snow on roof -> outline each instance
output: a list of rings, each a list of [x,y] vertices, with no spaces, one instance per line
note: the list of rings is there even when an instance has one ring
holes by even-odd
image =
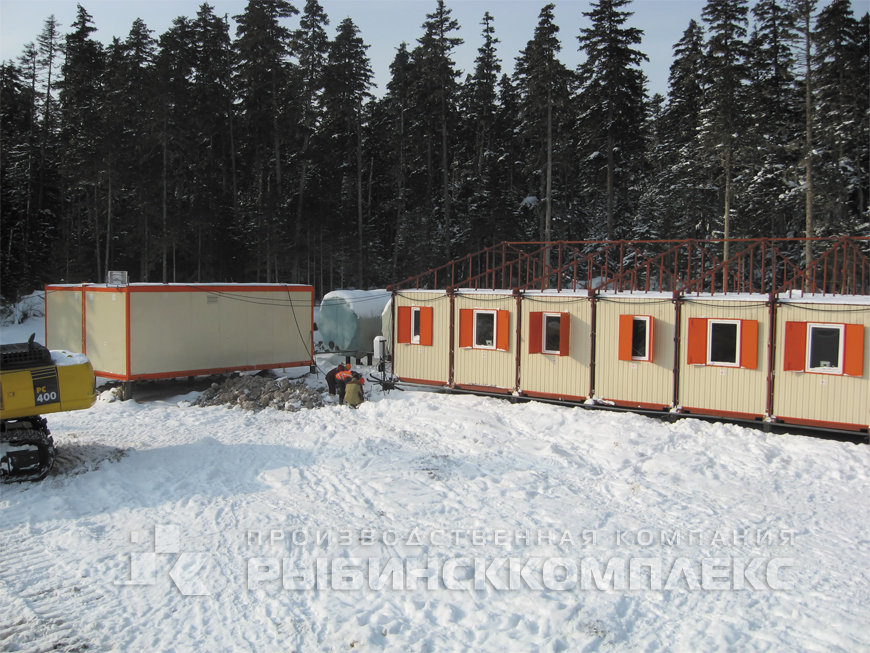
[[[402,296],[407,293],[427,293],[438,294],[442,295],[447,294],[447,291],[443,289],[426,289],[404,288],[396,291],[399,296]]]
[[[190,288],[194,290],[218,287],[237,288],[242,290],[253,287],[268,287],[278,289],[283,289],[289,287],[311,287],[310,285],[302,284],[276,283],[258,283],[254,282],[248,283],[224,282],[180,283],[138,282],[126,284],[125,286],[146,288],[171,287],[178,288]],[[63,288],[72,288],[79,289],[83,287],[88,288],[121,288],[126,287],[119,285],[110,285],[103,283],[81,283],[77,284],[46,284],[50,289]]]
[[[777,298],[780,303],[802,303],[825,304],[852,305],[863,305],[870,306],[870,296],[866,295],[821,294],[823,293],[805,294],[801,290],[796,290],[789,293],[781,293]]]

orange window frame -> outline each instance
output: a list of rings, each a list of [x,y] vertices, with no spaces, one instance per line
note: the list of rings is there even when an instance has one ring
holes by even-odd
[[[433,330],[434,314],[433,307],[427,306],[399,306],[397,310],[397,326],[396,331],[398,344],[411,344],[423,346],[433,346]],[[413,331],[413,322],[415,313],[419,314],[419,332],[415,335]]]
[[[787,321],[785,324],[783,350],[783,371],[801,372],[839,376],[863,377],[864,357],[864,326],[860,324],[808,322]],[[840,365],[835,368],[810,368],[810,356],[812,345],[811,330],[817,327],[837,327],[841,329],[840,356]]]
[[[570,356],[571,314],[566,312],[530,312],[528,320],[529,329],[528,342],[528,348],[529,354],[541,354],[563,356]],[[546,350],[546,341],[545,324],[547,317],[558,317],[559,321],[560,337],[559,350]]]
[[[752,320],[717,318],[689,318],[687,332],[686,365],[699,365],[711,367],[728,367],[736,369],[758,369],[758,320]],[[738,323],[737,364],[732,364],[710,361],[710,323]]]
[[[618,360],[633,362],[653,362],[654,324],[654,317],[646,315],[621,314],[619,318],[618,341]],[[637,319],[646,322],[646,337],[645,335],[646,356],[642,357],[637,357],[633,355],[634,323]]]
[[[510,339],[510,311],[493,309],[459,309],[459,347],[495,351],[508,351]],[[477,318],[478,314],[493,314],[493,345],[477,345]]]

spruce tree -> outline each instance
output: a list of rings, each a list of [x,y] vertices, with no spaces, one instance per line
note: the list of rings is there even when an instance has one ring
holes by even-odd
[[[795,46],[799,57],[798,64],[801,70],[798,78],[802,81],[804,99],[802,111],[804,122],[804,140],[801,157],[805,170],[804,180],[805,224],[805,237],[809,239],[815,235],[814,214],[814,175],[813,171],[814,143],[813,125],[814,121],[815,98],[813,60],[813,45],[812,41],[817,0],[789,0],[789,8],[792,13],[795,26]],[[805,265],[809,264],[813,258],[812,242],[807,240],[805,247]]]
[[[500,212],[494,202],[497,191],[495,168],[495,145],[498,137],[494,132],[497,110],[498,80],[501,69],[501,63],[497,56],[496,47],[499,41],[495,36],[492,16],[487,12],[482,19],[482,44],[478,50],[474,72],[463,86],[463,119],[464,127],[458,147],[463,151],[461,192],[466,200],[466,231],[469,235],[471,248],[476,249],[493,244]]]
[[[239,149],[245,164],[244,196],[249,219],[243,229],[254,237],[250,243],[256,257],[256,280],[271,281],[281,247],[284,204],[283,160],[290,135],[290,126],[296,124],[296,117],[290,114],[294,105],[290,96],[290,84],[295,75],[291,59],[294,52],[293,33],[281,21],[298,13],[297,9],[285,0],[249,0],[244,13],[235,17],[237,24],[237,38],[234,43],[235,57],[235,87],[238,94],[242,133]]]
[[[833,235],[856,232],[860,213],[858,197],[862,183],[860,160],[868,148],[868,135],[862,124],[862,109],[866,102],[863,93],[868,73],[866,66],[862,67],[862,54],[858,23],[854,18],[848,0],[835,0],[819,13],[813,37],[815,46],[814,63],[814,85],[816,92],[815,134],[818,157],[817,179],[818,207],[824,217],[821,229]]]
[[[451,58],[453,49],[462,44],[463,39],[449,35],[459,29],[458,21],[451,17],[451,10],[445,6],[444,0],[438,0],[435,12],[426,15],[427,20],[422,24],[425,32],[418,40],[413,56],[416,71],[418,75],[418,100],[422,111],[426,112],[425,120],[427,135],[430,145],[437,135],[439,141],[441,182],[441,205],[443,240],[446,259],[452,258],[454,233],[451,213],[452,205],[451,183],[452,171],[450,150],[451,134],[456,118],[457,73],[454,62]]]
[[[193,22],[195,49],[195,62],[192,84],[193,114],[191,118],[194,134],[192,147],[193,183],[196,190],[192,203],[193,226],[196,239],[196,280],[228,278],[240,255],[238,243],[237,221],[238,197],[236,162],[236,121],[231,74],[232,62],[228,20],[215,15],[209,4],[203,4]]]
[[[538,238],[547,241],[553,240],[554,167],[559,145],[567,136],[569,101],[572,79],[571,74],[558,58],[561,46],[558,36],[559,29],[554,20],[554,4],[547,4],[542,9],[532,38],[516,60],[515,71],[515,81],[520,97],[520,124],[522,125],[527,177],[537,188],[529,188],[530,196],[537,196],[535,206],[538,217]],[[550,258],[547,250],[547,263]],[[560,164],[566,161],[560,158]]]
[[[709,221],[716,209],[716,195],[711,191],[710,158],[700,145],[701,118],[704,99],[704,56],[705,48],[703,28],[695,21],[691,20],[681,39],[674,46],[674,59],[670,69],[668,102],[662,113],[660,131],[660,143],[653,156],[660,170],[654,185],[655,199],[648,200],[647,204],[655,204],[658,215],[659,233],[664,238],[706,238]]]
[[[366,52],[369,46],[364,43],[356,26],[350,18],[345,18],[338,26],[336,37],[331,44],[326,72],[325,95],[324,99],[329,120],[328,128],[332,143],[345,153],[341,187],[345,195],[343,218],[352,223],[350,216],[354,214],[357,229],[356,266],[357,288],[364,288],[366,270],[364,252],[363,193],[363,125],[365,118],[363,103],[369,98],[373,75]],[[353,181],[348,173],[352,170],[354,174]]]
[[[796,162],[794,154],[793,137],[800,130],[799,97],[796,92],[793,73],[794,59],[790,44],[794,37],[794,25],[791,14],[776,0],[762,0],[753,7],[754,27],[749,43],[749,64],[750,76],[747,98],[747,126],[740,156],[743,172],[737,186],[742,197],[741,203],[744,211],[743,235],[757,237],[784,237],[798,232],[799,228],[793,218],[796,207],[792,194],[794,183],[792,171]]]
[[[644,155],[643,127],[645,120],[645,80],[639,64],[648,58],[633,46],[641,44],[643,32],[636,28],[626,27],[625,23],[633,14],[623,9],[630,4],[630,0],[601,0],[592,3],[592,11],[583,13],[592,23],[591,27],[582,29],[579,37],[580,49],[587,57],[578,69],[581,87],[580,103],[583,111],[581,119],[585,152],[603,152],[606,163],[606,231],[608,239],[613,239],[616,233],[615,215],[617,199],[622,197],[623,213],[632,207],[627,196],[633,168],[635,172]]]
[[[298,263],[302,252],[301,240],[306,204],[306,189],[313,154],[310,150],[311,141],[319,129],[323,111],[322,98],[325,82],[324,77],[330,45],[326,30],[329,20],[318,0],[307,0],[300,18],[300,26],[295,35],[298,54],[298,83],[299,121],[297,128],[299,135],[298,153],[296,157],[299,162],[299,180],[296,217],[294,227],[294,250],[297,254],[293,260]],[[311,229],[313,221],[309,220],[305,225],[307,231]],[[312,213],[317,214],[316,208]]]
[[[91,36],[97,31],[91,16],[79,5],[72,30],[65,38],[65,58],[62,66],[59,97],[61,144],[61,167],[66,197],[65,222],[69,227],[64,235],[66,280],[101,280],[100,231],[97,219],[97,192],[101,167],[100,158],[100,144],[104,134],[105,110],[103,76],[106,63],[106,56],[102,45]],[[88,249],[86,239],[94,243],[96,252],[96,278],[86,271],[93,269],[83,256]]]
[[[733,186],[734,173],[738,168],[738,157],[739,145],[745,133],[746,82],[748,78],[747,57],[747,0],[708,0],[702,13],[709,35],[705,60],[705,105],[702,116],[702,135],[706,150],[718,156],[721,182],[723,211],[722,234],[726,240],[723,250],[723,259],[729,258],[729,247],[728,238],[732,238]]]

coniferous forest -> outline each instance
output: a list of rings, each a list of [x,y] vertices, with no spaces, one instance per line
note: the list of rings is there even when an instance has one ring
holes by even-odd
[[[319,296],[333,288],[382,286],[503,240],[563,240],[867,235],[870,188],[870,26],[867,13],[856,17],[848,0],[759,0],[709,0],[674,46],[667,97],[649,94],[641,67],[644,32],[628,26],[631,0],[592,1],[579,33],[559,32],[552,3],[543,7],[526,47],[519,54],[498,52],[498,23],[488,12],[481,17],[478,55],[473,70],[463,78],[452,59],[459,27],[444,0],[434,0],[416,41],[397,47],[386,89],[375,96],[365,40],[350,18],[333,25],[316,0],[297,6],[286,0],[250,0],[231,33],[229,20],[204,3],[194,17],[177,17],[169,30],[157,37],[138,19],[127,36],[105,46],[95,39],[93,19],[80,4],[75,22],[63,31],[52,16],[16,61],[3,62],[0,71],[2,294],[9,301],[46,283],[104,282],[106,270],[128,270],[131,281],[176,282],[218,281],[311,283]],[[585,57],[576,70],[559,61],[561,48],[579,48]],[[516,56],[513,76],[502,73],[503,56]]]

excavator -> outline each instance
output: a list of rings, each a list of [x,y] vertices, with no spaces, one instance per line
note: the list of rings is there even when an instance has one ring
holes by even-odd
[[[95,377],[92,365],[85,355],[50,349],[34,341],[35,333],[26,343],[0,344],[0,483],[41,480],[48,474],[55,460],[55,447],[44,414],[90,408],[96,401]]]

